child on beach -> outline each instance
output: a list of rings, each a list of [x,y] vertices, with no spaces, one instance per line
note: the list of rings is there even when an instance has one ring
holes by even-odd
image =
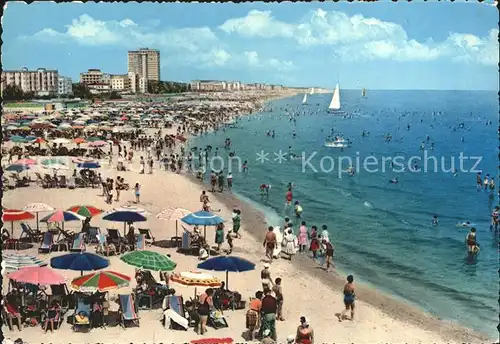
[[[136,183],[134,188],[135,194],[135,199],[136,199],[135,203],[140,203],[140,187],[139,183]]]

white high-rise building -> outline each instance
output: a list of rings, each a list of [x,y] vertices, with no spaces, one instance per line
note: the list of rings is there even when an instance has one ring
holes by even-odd
[[[53,95],[58,93],[59,81],[59,75],[57,70],[48,70],[44,68],[39,68],[36,70],[31,71],[24,67],[19,70],[6,70],[1,72],[1,89],[4,90],[7,85],[16,85],[20,87],[22,91],[26,93],[31,92],[35,93],[37,95]]]
[[[73,94],[72,87],[72,79],[69,77],[60,76],[58,82],[58,94],[61,95],[69,95]]]

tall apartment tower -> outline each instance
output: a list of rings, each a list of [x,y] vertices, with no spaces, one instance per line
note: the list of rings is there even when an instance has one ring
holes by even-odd
[[[160,81],[160,54],[159,50],[152,49],[146,48],[140,48],[139,50],[133,51],[128,51],[128,72],[136,74],[141,78],[147,80],[156,81]]]

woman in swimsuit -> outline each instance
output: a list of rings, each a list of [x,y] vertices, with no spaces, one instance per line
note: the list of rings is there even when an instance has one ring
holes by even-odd
[[[352,321],[354,318],[355,300],[355,296],[354,285],[353,283],[354,279],[352,275],[348,275],[350,276],[347,276],[347,282],[349,282],[345,284],[343,292],[344,296],[344,300],[345,308],[341,313],[339,316],[339,321],[342,321],[346,313],[350,310],[351,312],[351,316],[350,320]]]
[[[300,319],[301,324],[298,326],[295,341],[295,343],[300,344],[313,344],[314,342],[314,333],[312,327],[310,327],[305,317],[303,315]]]

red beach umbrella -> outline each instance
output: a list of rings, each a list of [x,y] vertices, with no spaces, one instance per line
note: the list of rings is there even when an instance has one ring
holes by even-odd
[[[82,144],[88,142],[85,139],[81,138],[75,138],[73,141],[73,143],[78,144]]]
[[[187,141],[187,137],[186,139],[185,137],[181,135],[177,135],[176,138],[178,140],[182,142],[186,142]]]
[[[14,222],[28,220],[33,219],[36,217],[34,215],[26,211],[13,209],[3,209],[2,221],[5,222],[11,222],[11,233],[12,237],[13,235]]]
[[[36,285],[57,285],[65,283],[64,277],[55,271],[48,267],[32,266],[28,266],[10,274],[9,277],[11,279],[19,282],[28,283]]]
[[[35,165],[37,163],[36,160],[32,159],[25,159],[27,158],[18,160],[12,164],[19,165]]]
[[[37,143],[39,144],[46,143],[48,142],[44,139],[40,137],[36,138],[33,142],[32,140],[32,143]]]

